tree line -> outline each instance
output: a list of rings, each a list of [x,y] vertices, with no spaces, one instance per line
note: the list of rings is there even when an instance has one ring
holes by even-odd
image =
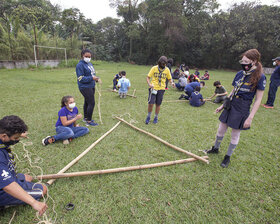
[[[256,48],[261,52],[263,64],[270,67],[272,58],[280,55],[280,7],[263,5],[247,2],[234,5],[226,11],[218,10],[219,4],[214,0],[110,0],[110,5],[115,8],[120,19],[108,17],[94,23],[83,15],[78,8],[61,9],[60,5],[53,5],[47,0],[0,0],[0,60],[34,60],[33,46],[38,45],[67,48],[68,58],[79,58],[81,49],[88,48],[94,52],[95,59],[110,61],[127,61],[138,64],[154,64],[161,54],[174,59],[175,64],[184,63],[192,67],[207,68],[226,68],[235,69],[241,53],[250,48]],[[36,49],[39,59],[64,59],[64,53],[58,50],[50,49]]]

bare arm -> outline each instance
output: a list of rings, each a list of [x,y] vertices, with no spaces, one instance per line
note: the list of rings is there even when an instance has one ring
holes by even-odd
[[[215,95],[217,96],[224,96],[228,94],[228,92],[223,93],[217,94]]]
[[[82,114],[78,114],[76,117],[70,120],[67,120],[66,116],[61,116],[60,119],[63,126],[67,126],[72,124],[73,123],[77,121],[77,120],[82,118]]]
[[[45,212],[48,207],[45,203],[37,201],[24,190],[20,185],[15,182],[13,182],[2,189],[10,195],[30,205],[34,209],[38,211],[39,213],[39,215],[41,215]]]
[[[150,88],[151,88],[155,87],[150,83],[150,77],[147,76],[146,80]]]
[[[248,118],[245,121],[243,127],[246,128],[250,127],[253,119],[261,103],[261,102],[264,92],[263,90],[257,90],[256,93],[256,98],[251,111]]]

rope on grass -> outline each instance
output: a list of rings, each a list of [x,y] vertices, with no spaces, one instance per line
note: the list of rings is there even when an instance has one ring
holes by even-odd
[[[126,112],[128,113],[126,113],[122,115],[114,115],[113,113],[112,118],[115,119],[116,117],[125,118],[123,117],[128,116],[129,123],[132,124],[136,124],[139,122],[136,120],[134,120],[130,114],[131,113]]]
[[[102,85],[103,84],[99,83],[100,87],[100,90],[99,90],[97,85],[96,84],[96,89],[99,95],[98,102],[98,110],[99,116],[100,124],[103,124],[102,120],[101,111],[101,105],[100,107],[101,99]]]
[[[13,214],[13,215],[10,220],[9,223],[10,224],[11,224],[15,216],[16,212],[15,210]]]
[[[36,216],[39,221],[37,224],[53,224],[55,223],[57,218],[57,214],[55,210],[55,202],[53,198],[49,195],[49,190],[47,186],[45,185],[47,188],[47,193],[46,197],[44,196],[43,195],[43,200],[45,204],[48,200],[51,200],[53,205],[52,208],[53,213],[54,215],[54,219],[48,218],[47,214],[47,211],[40,217],[38,212],[36,212]],[[26,148],[26,146],[30,146],[34,144],[31,142],[24,142],[20,141],[20,142],[22,145],[24,153],[23,156],[28,162],[30,167],[39,169],[41,174],[43,174],[43,171],[41,167],[37,165],[32,165],[35,164],[42,163],[43,161],[43,159],[41,157],[37,156],[34,163],[33,161],[32,163],[32,158],[31,160],[32,154]],[[40,180],[34,184],[33,189],[36,189],[36,184],[42,184],[42,179]],[[26,169],[28,174],[32,174],[31,175],[33,178],[36,176],[34,173],[31,173],[29,169]],[[17,154],[13,152],[19,162],[23,162],[24,161],[20,160]]]

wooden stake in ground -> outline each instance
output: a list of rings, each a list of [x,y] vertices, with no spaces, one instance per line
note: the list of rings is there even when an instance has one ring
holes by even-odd
[[[172,161],[158,163],[150,164],[135,166],[126,167],[107,169],[103,170],[89,171],[77,172],[69,173],[53,174],[37,176],[36,178],[39,179],[56,179],[69,177],[84,176],[94,175],[105,174],[130,171],[146,169],[160,167],[173,165],[186,163],[196,161],[198,160],[194,158],[187,158],[189,159],[185,159]],[[208,159],[208,156],[204,156],[203,159]]]
[[[57,173],[59,174],[62,174],[63,173],[71,167],[76,163],[85,155],[103,139],[113,131],[121,122],[120,120],[116,125],[103,135],[91,145],[82,153],[77,157],[73,160],[66,166],[61,170]],[[47,182],[50,185],[56,180],[52,179]]]
[[[197,155],[190,152],[184,150],[176,146],[171,144],[164,140],[158,137],[157,136],[150,133],[135,126],[122,119],[123,118],[115,117],[119,120],[133,128],[145,134],[146,134],[155,139],[172,148],[176,150],[186,154],[192,157],[202,161],[208,164],[209,164],[209,161]]]
[[[132,95],[135,96],[136,90],[135,88]]]

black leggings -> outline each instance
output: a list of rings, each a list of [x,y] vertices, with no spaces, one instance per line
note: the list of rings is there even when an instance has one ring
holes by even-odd
[[[92,116],[95,104],[95,88],[88,88],[84,89],[80,89],[81,94],[84,96],[84,107],[83,105],[84,113],[84,117],[87,121],[91,121],[92,120]]]

